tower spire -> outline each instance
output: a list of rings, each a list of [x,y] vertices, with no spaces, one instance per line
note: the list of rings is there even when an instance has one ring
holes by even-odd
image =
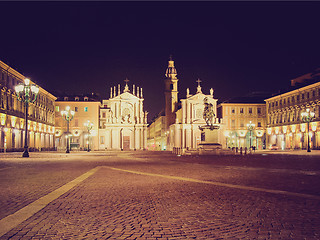
[[[177,71],[174,65],[174,61],[172,59],[172,55],[170,55],[168,63],[168,68],[167,68],[165,76],[168,78],[174,79],[178,79],[176,78],[177,74]]]
[[[165,125],[167,130],[169,126],[169,125],[175,122],[175,113],[177,109],[178,105],[178,84],[177,71],[174,65],[174,61],[172,60],[172,56],[169,57],[168,66],[165,75],[166,76],[165,83]]]

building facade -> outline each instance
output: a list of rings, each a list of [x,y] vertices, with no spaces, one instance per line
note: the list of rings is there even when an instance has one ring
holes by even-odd
[[[71,150],[88,150],[88,148],[91,150],[99,150],[99,114],[101,102],[93,95],[86,95],[80,96],[69,96],[59,97],[56,102],[55,111],[56,116],[55,119],[55,123],[56,127],[55,132],[56,142],[56,146],[59,151],[64,151],[67,147],[67,137],[69,136],[70,140],[70,144]],[[70,107],[70,111],[74,111],[74,115],[73,119],[69,122],[69,134],[67,131],[67,121],[62,117],[61,111],[63,111],[68,107]],[[88,129],[87,123],[90,122],[93,128]]]
[[[125,79],[126,84],[123,90],[121,90],[121,86],[111,88],[110,95],[110,99],[102,101],[102,106],[100,110],[100,123],[99,134],[100,136],[99,149],[116,150],[145,150],[147,147],[147,113],[143,109],[143,92],[142,88],[136,87],[134,84],[131,92],[127,83],[129,80]]]
[[[14,89],[14,87],[20,83],[23,83],[26,77],[0,60],[0,87],[1,91],[0,96],[0,151],[22,151],[24,146],[25,124],[25,107],[24,102],[19,101]],[[55,114],[54,116],[55,101],[56,97],[39,86],[39,92],[36,101],[33,103],[29,103],[28,113],[28,145],[30,151],[54,150],[55,146],[54,138],[54,134]],[[32,80],[30,84],[35,84]]]
[[[211,104],[214,116],[213,119],[213,124],[220,125],[221,121],[217,117],[217,99],[214,99],[212,87],[209,94],[204,94],[200,85],[201,80],[197,79],[198,85],[195,94],[191,94],[188,87],[186,91],[186,98],[179,100],[178,97],[178,84],[177,71],[174,65],[174,62],[171,58],[168,62],[168,67],[165,76],[165,106],[164,115],[161,115],[150,124],[148,130],[149,132],[148,137],[148,148],[152,150],[168,150],[172,151],[175,148],[186,150],[198,149],[201,142],[205,141],[206,138],[205,133],[198,128],[207,124],[206,123],[204,116],[205,103]],[[219,143],[221,130],[214,130],[215,138]]]
[[[150,150],[154,150],[158,151],[162,150],[166,150],[166,143],[167,133],[165,130],[165,123],[166,125],[165,119],[164,112],[161,112],[158,117],[156,117],[154,121],[148,126],[147,145],[147,149]]]
[[[274,96],[265,100],[267,108],[267,143],[269,147],[273,145],[283,149],[306,149],[307,145],[308,133],[311,148],[316,149],[320,149],[320,133],[319,129],[320,111],[320,82],[317,82]],[[301,118],[301,114],[308,109],[316,114],[315,115],[307,130],[307,123]],[[302,83],[304,79],[298,78],[298,81],[292,80],[293,86],[298,82]]]
[[[222,144],[224,148],[248,148],[253,147],[256,149],[266,149],[266,107],[265,103],[244,103],[239,99],[235,99],[235,101],[231,101],[222,103],[218,106],[219,117],[223,118],[223,135]]]

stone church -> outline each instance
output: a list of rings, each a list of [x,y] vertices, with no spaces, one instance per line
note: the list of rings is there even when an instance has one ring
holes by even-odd
[[[131,92],[128,85],[128,79],[125,79],[126,84],[122,91],[120,84],[116,87],[111,88],[110,95],[110,99],[102,101],[102,106],[100,110],[100,127],[99,132],[100,140],[99,149],[114,150],[144,150],[147,146],[147,112],[144,112],[143,107],[143,92],[142,88],[137,87],[133,84]]]
[[[150,123],[148,137],[148,150],[172,150],[175,148],[186,150],[187,149],[198,149],[200,143],[208,141],[220,142],[220,135],[221,130],[209,131],[203,131],[199,128],[207,125],[204,115],[205,104],[209,104],[212,105],[213,117],[210,123],[220,127],[220,121],[217,117],[217,99],[214,98],[214,91],[211,87],[208,94],[203,93],[200,79],[197,80],[198,85],[194,94],[190,93],[189,87],[186,90],[186,98],[178,100],[178,84],[177,71],[174,65],[174,61],[170,58],[168,62],[168,67],[165,74],[165,109],[162,116],[158,116],[153,123]]]

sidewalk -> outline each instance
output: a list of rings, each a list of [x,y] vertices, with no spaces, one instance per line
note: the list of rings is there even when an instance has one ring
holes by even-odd
[[[277,154],[294,155],[298,155],[311,156],[309,155],[316,156],[320,156],[320,150],[311,150],[311,152],[307,152],[307,150],[257,150],[252,154]]]

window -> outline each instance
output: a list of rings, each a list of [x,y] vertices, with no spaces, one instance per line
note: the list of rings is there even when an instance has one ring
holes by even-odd
[[[88,97],[84,97],[84,101],[88,101]]]
[[[234,108],[230,111],[234,114],[235,113],[235,109]]]
[[[294,104],[295,99],[293,95],[292,97],[292,101]]]
[[[258,122],[257,126],[260,127],[262,127],[261,122]]]
[[[307,100],[309,97],[309,91],[307,94]]]
[[[252,108],[249,108],[249,114],[252,114]]]
[[[59,112],[59,106],[54,107],[56,108],[56,112]]]
[[[68,101],[68,97],[64,97],[64,101]]]
[[[79,97],[75,97],[75,101],[79,101]]]
[[[234,128],[235,126],[235,120],[232,120],[231,123],[231,127]]]
[[[278,103],[277,100],[275,105],[278,106]]]
[[[106,113],[104,111],[102,114],[102,118],[106,118]]]
[[[100,144],[104,144],[104,136],[101,136],[100,139]]]
[[[261,114],[261,108],[257,108],[257,113],[260,114]]]
[[[242,120],[240,123],[240,127],[244,127],[244,122]]]
[[[84,111],[87,112],[88,112],[88,107],[84,107]]]
[[[243,113],[244,112],[243,108],[240,108],[240,113]]]
[[[297,97],[297,101],[299,101],[300,100],[300,96],[298,95]]]
[[[315,97],[315,91],[313,91],[312,94],[313,97]]]
[[[302,94],[301,97],[301,99],[304,99],[304,94]]]
[[[78,112],[78,107],[75,107],[75,112]]]
[[[286,103],[286,99],[284,99],[283,102],[284,106]]]
[[[170,84],[170,90],[173,90],[173,84]]]

